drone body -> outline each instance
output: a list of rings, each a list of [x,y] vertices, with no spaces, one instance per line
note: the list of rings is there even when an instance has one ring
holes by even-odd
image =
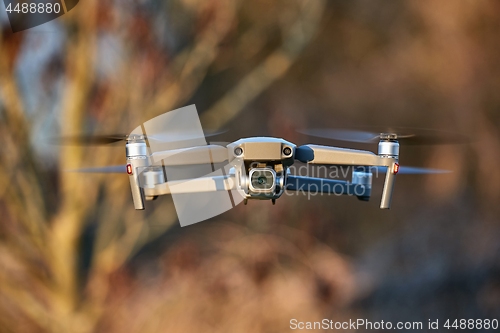
[[[144,209],[144,200],[152,200],[161,195],[227,191],[240,195],[245,203],[250,199],[270,200],[274,203],[285,191],[295,191],[352,195],[366,201],[370,198],[371,192],[372,170],[368,167],[387,167],[384,188],[380,207],[387,210],[390,205],[395,176],[398,171],[399,144],[396,139],[388,135],[380,139],[378,155],[368,151],[313,145],[298,146],[283,139],[266,137],[258,137],[241,139],[225,146],[209,145],[148,153],[147,137],[139,135],[128,137],[126,146],[127,166],[135,209]],[[351,183],[347,181],[291,175],[290,168],[296,160],[309,164],[353,166]],[[214,164],[226,162],[227,166],[221,174],[210,175],[184,180],[168,180],[166,168],[174,166],[203,164],[208,163]]]

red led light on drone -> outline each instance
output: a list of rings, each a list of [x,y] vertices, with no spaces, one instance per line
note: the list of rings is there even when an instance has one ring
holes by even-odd
[[[395,163],[393,169],[393,173],[396,174],[400,171],[399,170],[400,167],[398,163]]]
[[[133,173],[133,169],[131,164],[127,164],[126,168],[127,172],[127,174],[132,175]]]

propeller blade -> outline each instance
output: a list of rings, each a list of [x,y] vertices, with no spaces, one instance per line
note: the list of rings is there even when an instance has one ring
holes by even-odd
[[[315,137],[330,139],[344,141],[355,142],[368,143],[373,142],[377,142],[379,137],[379,133],[373,133],[365,131],[342,129],[330,129],[316,128],[314,129],[304,129],[298,130],[299,133]]]
[[[80,135],[76,135],[60,137],[52,138],[50,140],[51,143],[61,145],[89,146],[96,145],[105,145],[125,140],[127,139],[127,135],[123,134],[98,135],[91,135],[84,134]]]
[[[404,166],[400,166],[399,169],[398,174],[443,174],[450,173],[453,171],[448,170],[438,169],[428,168],[418,167]],[[385,173],[387,168],[388,167],[366,167],[373,171],[377,171],[381,173]]]
[[[106,145],[127,140],[128,136],[127,134],[92,135],[88,134],[82,134],[80,135],[75,135],[52,138],[49,141],[54,144],[64,145],[87,146]],[[169,135],[169,133],[157,133],[152,135],[146,136],[147,140],[162,142],[175,143],[188,142],[196,139],[195,136],[190,133],[182,133],[182,135]],[[204,133],[205,137],[214,137],[227,132],[227,130],[221,130],[219,131],[211,131]]]
[[[97,167],[79,168],[81,169],[68,170],[69,172],[90,173],[122,173],[126,174],[127,173],[126,169],[126,165],[117,165],[113,166]]]
[[[356,130],[337,128],[329,129],[325,128],[307,129],[298,130],[297,132],[310,136],[342,141],[365,143],[375,143],[379,141],[381,134],[389,134],[394,135],[397,140],[402,144],[407,145],[424,145],[447,144],[464,144],[469,142],[469,139],[463,135],[451,132],[431,129],[423,129],[398,127],[396,128],[378,128],[356,129]]]

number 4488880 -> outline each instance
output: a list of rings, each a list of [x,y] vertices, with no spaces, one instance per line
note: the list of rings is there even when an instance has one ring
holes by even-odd
[[[41,14],[42,13],[59,13],[61,10],[61,6],[58,2],[53,4],[49,2],[43,3],[28,3],[26,2],[21,4],[17,2],[16,7],[12,8],[12,3],[9,3],[6,10],[9,14],[13,12],[26,14],[29,13],[33,14],[37,13]]]
[[[449,318],[442,327],[449,329],[492,329],[496,330],[499,326],[499,323],[497,319],[489,320],[491,319],[456,319],[452,322]]]

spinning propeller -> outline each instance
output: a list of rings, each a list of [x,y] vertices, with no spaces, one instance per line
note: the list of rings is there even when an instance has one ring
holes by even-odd
[[[429,129],[409,128],[400,127],[392,128],[376,128],[370,127],[366,129],[361,128],[355,130],[338,128],[328,129],[323,128],[307,129],[298,130],[297,132],[310,136],[335,140],[342,141],[364,143],[377,143],[382,139],[387,138],[392,140],[396,140],[403,145],[426,145],[449,144],[464,144],[469,142],[468,138],[462,135],[456,133],[438,130]]]
[[[398,172],[398,174],[444,174],[452,172],[449,170],[438,169],[432,168],[416,167],[404,166],[400,166]],[[376,170],[377,170],[382,173],[386,172],[386,167],[377,167]],[[375,169],[372,169],[372,171],[375,171]]]
[[[123,134],[93,135],[91,134],[81,134],[79,135],[75,135],[52,138],[52,142],[57,144],[66,145],[90,146],[107,145],[122,141],[127,141],[131,135]],[[183,133],[174,135],[163,132],[159,132],[154,134],[144,135],[143,136],[145,140],[166,143],[172,143],[177,144],[188,143],[193,140],[197,140],[200,136],[196,133]],[[209,131],[204,134],[205,137],[214,137],[227,132],[228,131]]]
[[[371,127],[360,129],[326,128],[301,129],[297,132],[310,136],[348,142],[365,143],[395,142],[404,145],[416,146],[421,145],[454,144],[464,144],[469,142],[468,138],[462,135],[456,133],[445,131],[429,129],[398,127],[394,128],[376,128]],[[397,174],[441,174],[448,173],[451,171],[438,169],[417,167],[400,166]],[[371,168],[372,171],[385,172],[386,167]]]

